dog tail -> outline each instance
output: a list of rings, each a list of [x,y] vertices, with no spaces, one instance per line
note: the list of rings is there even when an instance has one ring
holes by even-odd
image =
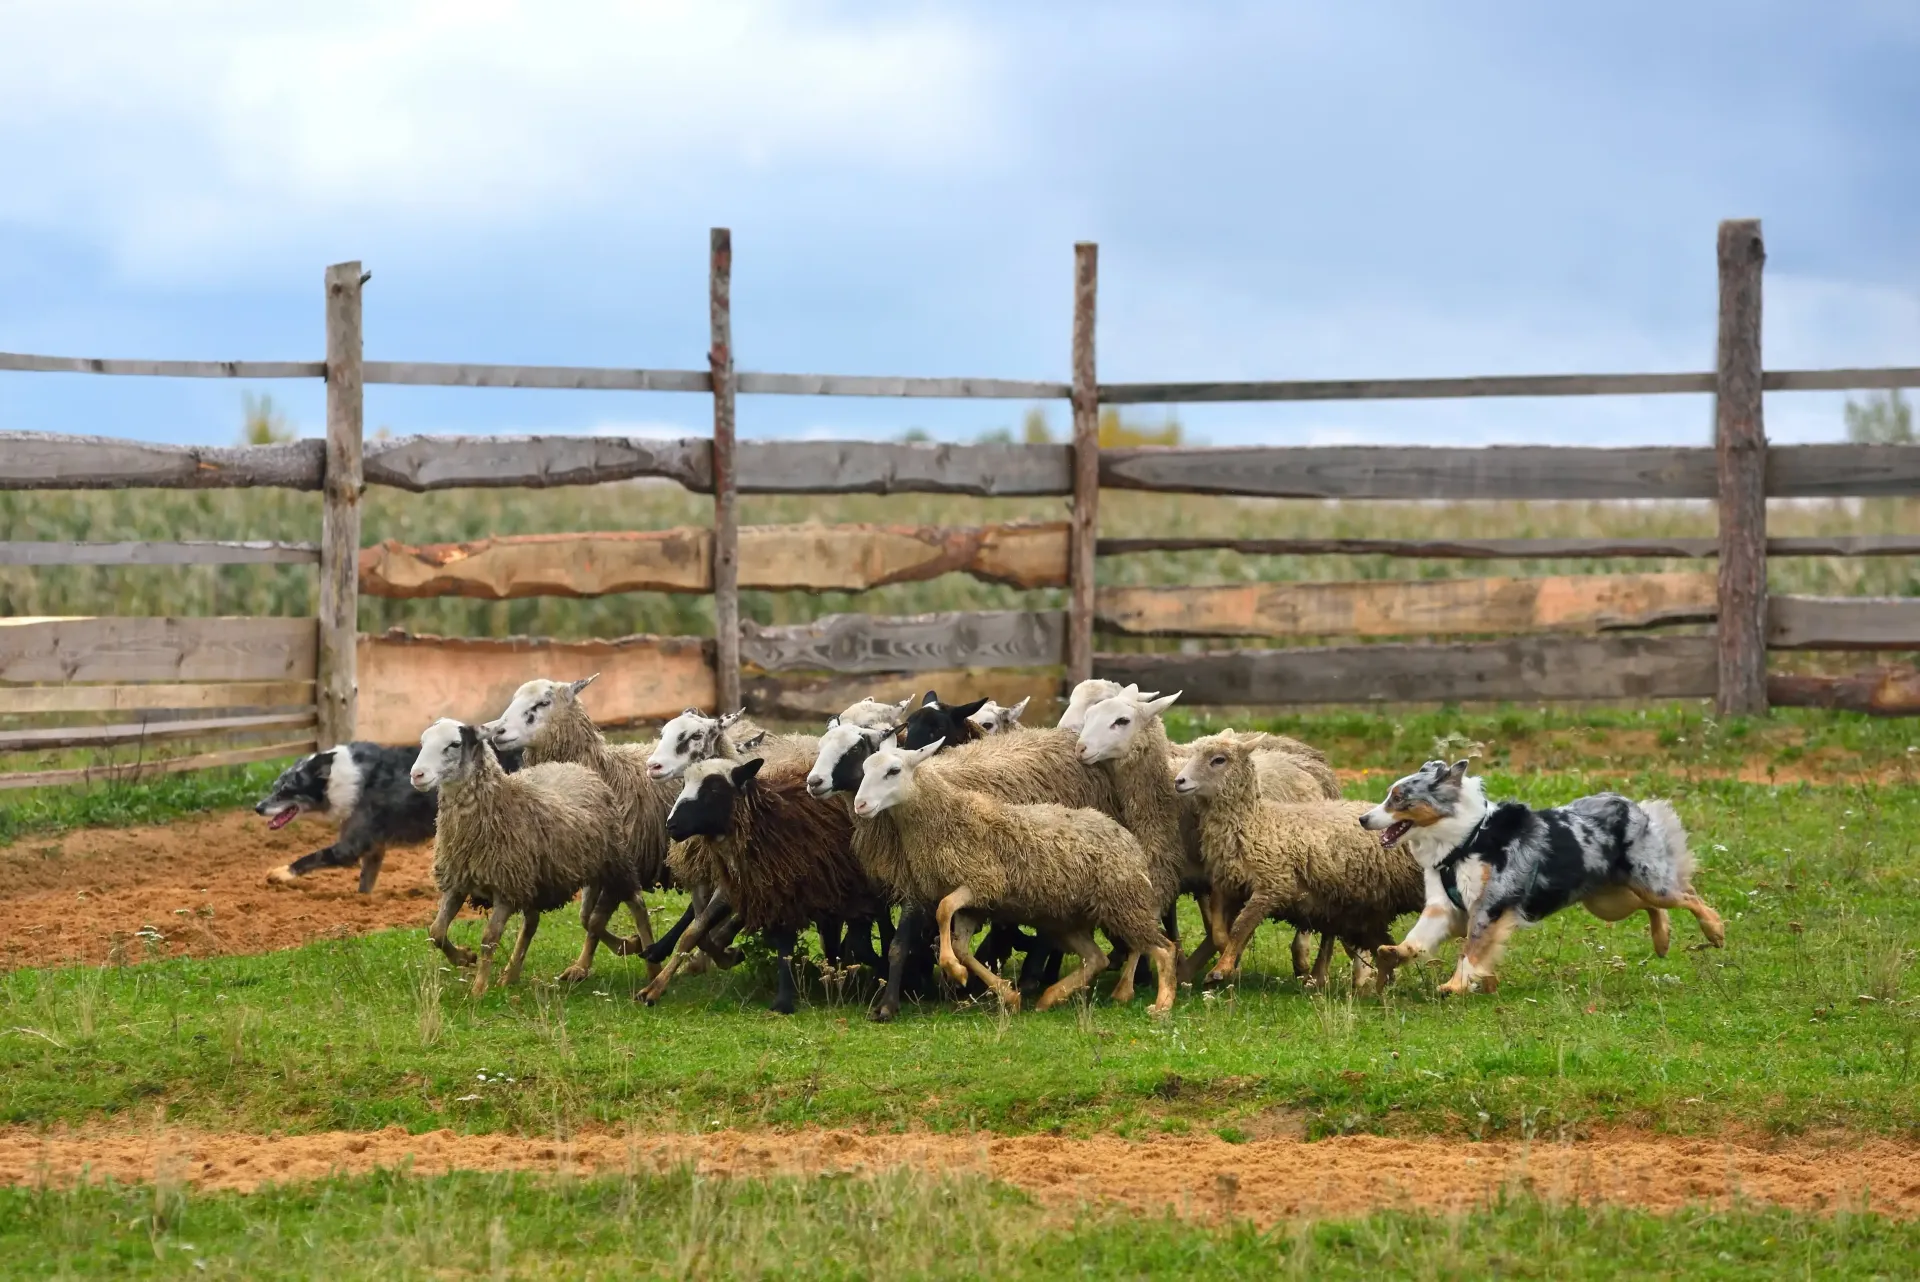
[[[1640,803],[1648,817],[1649,827],[1664,844],[1672,860],[1672,865],[1680,887],[1690,887],[1695,869],[1687,835],[1681,820],[1671,803],[1665,800],[1653,800]]]

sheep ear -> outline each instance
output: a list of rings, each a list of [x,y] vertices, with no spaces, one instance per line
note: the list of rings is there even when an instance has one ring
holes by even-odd
[[[990,701],[988,696],[966,704],[954,706],[950,710],[958,717],[962,719],[970,718]]]
[[[936,690],[928,689],[923,696],[921,706],[937,706],[939,701]]]
[[[682,716],[691,717],[701,717],[704,715],[697,709],[692,707],[688,707],[683,710]]]
[[[1003,723],[1010,724],[1018,721],[1028,706],[1032,696],[1030,695],[1025,697],[1010,709],[1006,709],[1002,718]]]
[[[574,696],[578,696],[584,689],[595,681],[600,674],[596,673],[569,683],[569,689]]]
[[[908,709],[912,703],[913,696],[911,694],[897,702],[894,706],[902,710]]]
[[[916,767],[940,752],[945,745],[944,739],[938,739],[933,742],[918,749],[903,749],[902,753],[909,765]]]
[[[733,768],[730,774],[733,785],[737,788],[746,786],[759,772],[763,764],[763,758],[755,757],[742,762]]]
[[[472,724],[461,723],[460,728],[460,737],[463,749],[470,750],[478,745],[479,739],[479,733]]]
[[[826,727],[829,731],[840,726],[840,719],[838,715],[832,715],[828,721]]]
[[[731,713],[725,714],[718,718],[719,728],[723,730],[729,728],[740,720],[744,715],[744,706]]]
[[[1177,691],[1162,698],[1155,698],[1144,696],[1140,705],[1142,709],[1150,715],[1157,715],[1163,713],[1179,699],[1183,691]]]
[[[872,744],[877,746],[898,730],[898,725],[884,727],[866,727],[860,728],[860,733]]]
[[[1448,772],[1449,779],[1457,784],[1466,777],[1469,766],[1469,760],[1462,759],[1455,762]]]

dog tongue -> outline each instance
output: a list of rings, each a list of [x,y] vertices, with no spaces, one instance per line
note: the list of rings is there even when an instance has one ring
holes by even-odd
[[[1382,848],[1391,848],[1413,825],[1411,821],[1401,820],[1393,823],[1381,832],[1379,840]]]
[[[295,806],[277,813],[269,819],[268,826],[270,830],[277,830],[287,825],[297,816],[298,810]]]

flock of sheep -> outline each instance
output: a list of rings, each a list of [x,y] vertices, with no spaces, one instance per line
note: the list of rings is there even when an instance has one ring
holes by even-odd
[[[487,990],[495,950],[514,914],[524,919],[504,980],[516,980],[541,916],[582,895],[583,951],[561,980],[584,979],[599,945],[646,958],[651,978],[640,997],[657,1002],[679,970],[738,962],[737,935],[760,934],[780,959],[775,1011],[792,1012],[798,996],[792,960],[800,931],[816,927],[828,967],[860,963],[885,971],[872,1016],[890,1020],[907,992],[930,992],[935,966],[959,985],[977,981],[1013,1010],[1036,987],[1039,1010],[1060,1004],[1115,967],[1114,1000],[1129,1001],[1138,977],[1155,984],[1154,1014],[1170,1010],[1180,982],[1231,979],[1258,924],[1271,918],[1294,926],[1293,969],[1324,986],[1335,940],[1350,953],[1357,988],[1381,982],[1372,960],[1395,917],[1423,908],[1422,868],[1404,850],[1385,846],[1357,822],[1368,803],[1344,801],[1323,753],[1286,736],[1228,731],[1183,746],[1169,741],[1161,716],[1175,700],[1096,679],[1077,686],[1058,727],[1023,728],[1020,706],[862,701],[831,720],[820,736],[767,734],[733,716],[682,713],[650,744],[609,744],[580,702],[591,679],[527,682],[498,719],[479,726],[442,719],[423,733],[411,783],[439,791],[433,872],[443,899],[429,936],[455,965],[476,965],[471,991]],[[691,905],[673,929],[654,939],[643,895],[667,886],[687,890]],[[490,910],[477,956],[448,938],[453,918],[468,902]],[[1208,929],[1183,958],[1174,905],[1182,893],[1196,898]],[[623,903],[637,927],[631,940],[609,929]],[[525,764],[509,774],[495,753],[519,749]],[[1081,962],[1061,978],[1063,953]]]

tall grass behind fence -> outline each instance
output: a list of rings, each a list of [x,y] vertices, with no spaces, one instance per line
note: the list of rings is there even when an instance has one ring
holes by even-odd
[[[1398,503],[1238,499],[1112,491],[1104,494],[1100,533],[1107,537],[1192,536],[1410,538],[1713,536],[1716,521],[1711,503]],[[418,496],[375,487],[363,499],[363,541],[456,542],[496,535],[658,529],[707,524],[712,500],[669,483],[641,482],[547,490],[455,490]],[[316,571],[306,565],[0,567],[0,615],[313,615]],[[282,490],[0,492],[0,540],[307,539],[318,526],[319,495]],[[359,599],[360,627],[371,633],[393,627],[452,636],[546,635],[566,639],[648,633],[697,636],[711,631],[711,598],[695,594],[633,593],[587,599],[544,597],[508,601]],[[1485,575],[1599,574],[1712,568],[1712,561],[1591,560],[1445,561],[1373,556],[1248,556],[1225,550],[1102,557],[1097,572],[1102,585],[1171,585],[1252,581],[1421,579]],[[934,611],[1060,607],[1061,590],[1024,591],[951,575],[859,593],[742,591],[742,615],[761,623],[797,623],[832,613],[912,614]],[[741,499],[742,524],[883,522],[946,525],[1065,517],[1066,500],[931,496],[747,496]],[[1775,592],[1838,596],[1920,596],[1920,561],[1905,557],[1774,557],[1768,577]],[[1920,499],[1774,501],[1768,531],[1775,536],[1910,533],[1920,528]],[[1150,638],[1114,638],[1110,649],[1157,644]]]

